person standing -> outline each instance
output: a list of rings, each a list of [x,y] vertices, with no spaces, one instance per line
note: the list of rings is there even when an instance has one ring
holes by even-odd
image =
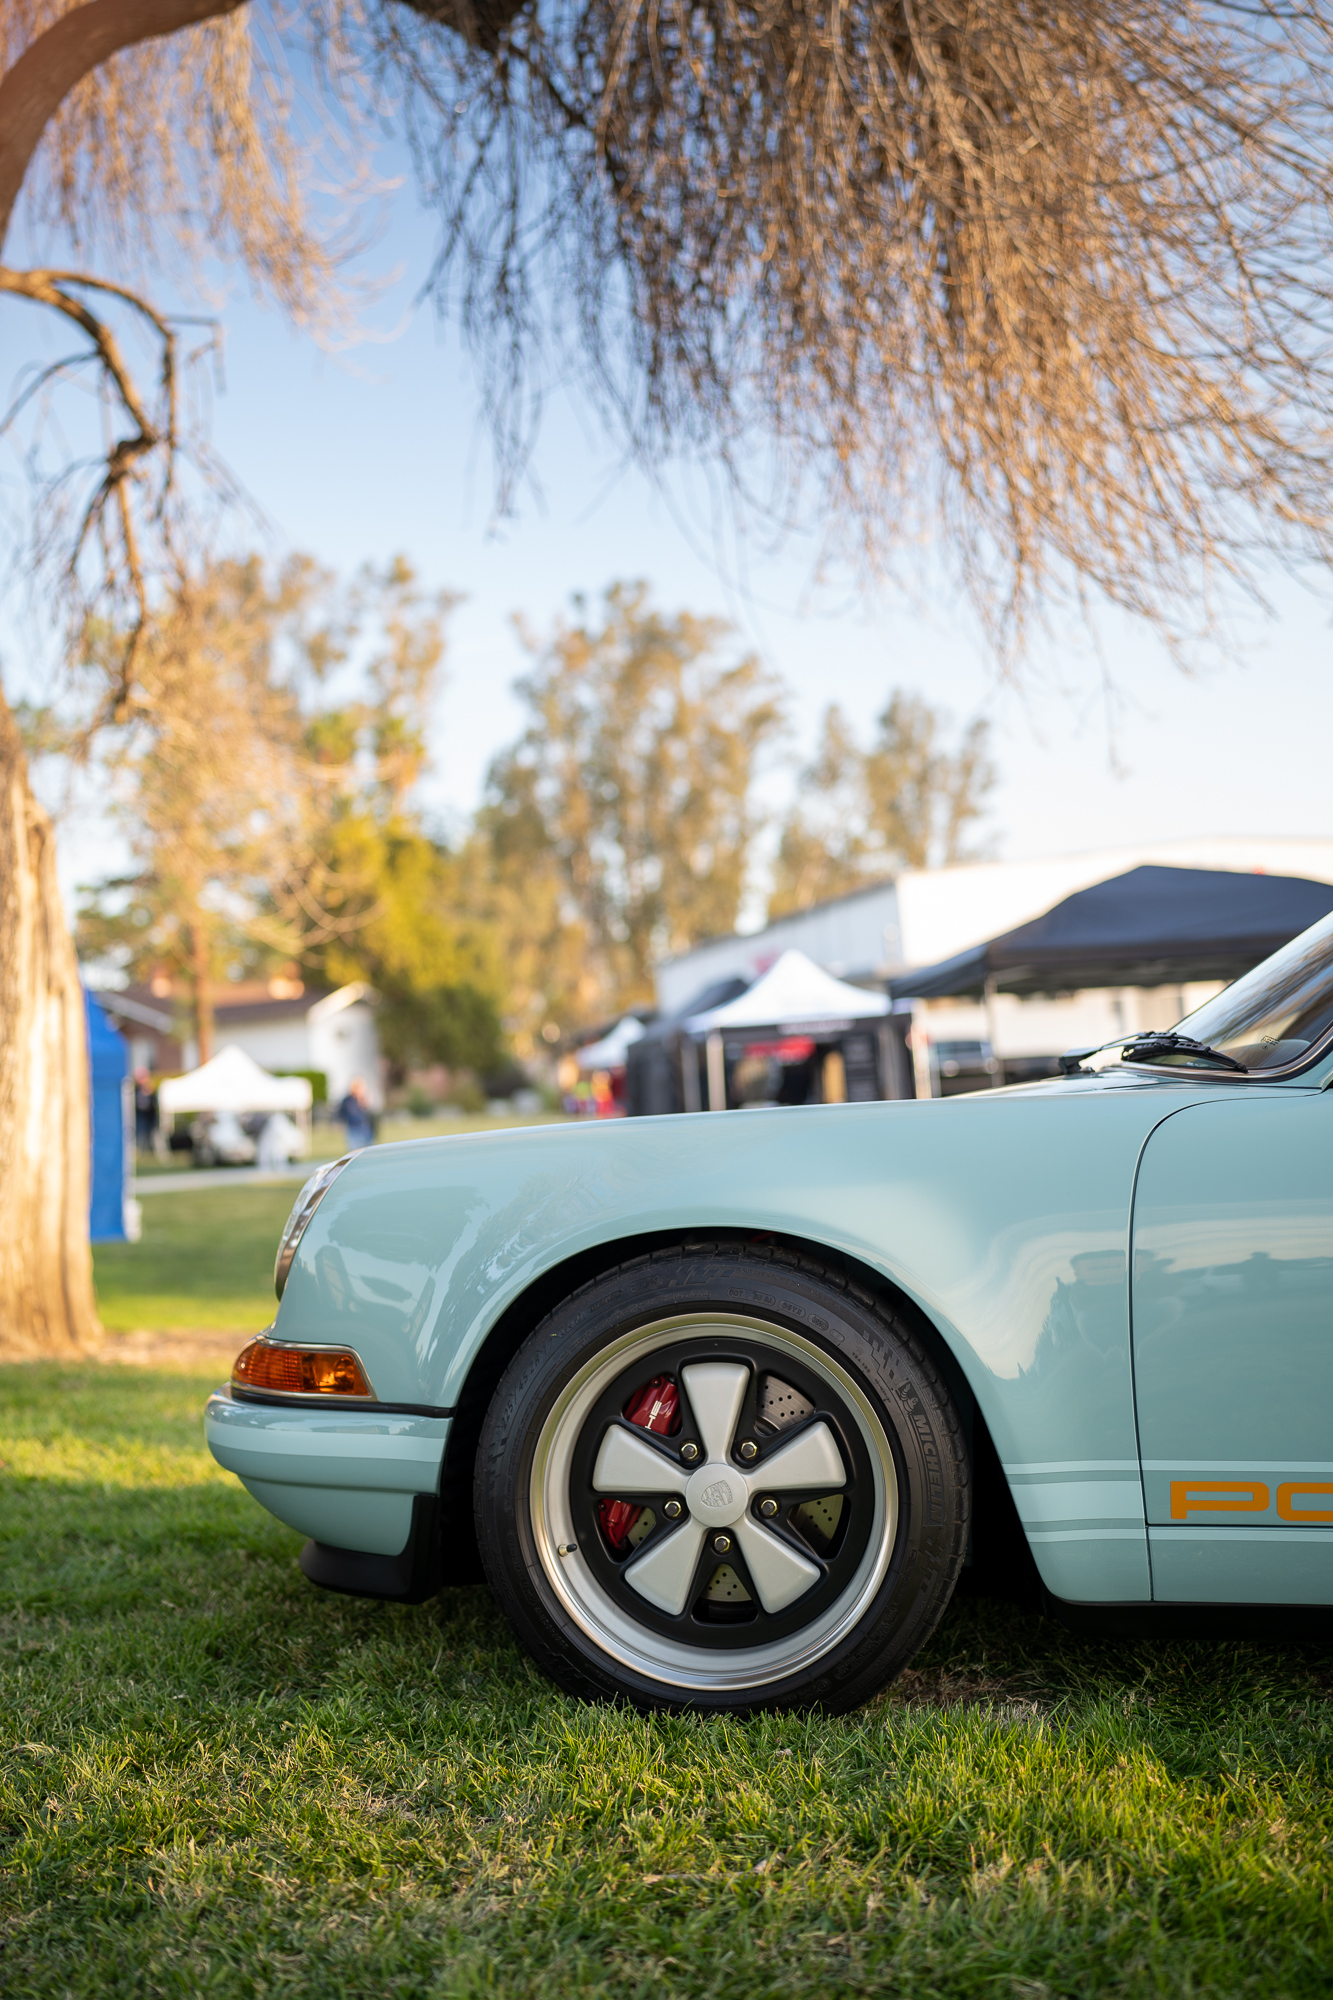
[[[347,1093],[339,1105],[338,1116],[345,1127],[349,1152],[359,1150],[374,1143],[374,1120],[364,1079],[358,1076],[352,1080]]]
[[[134,1073],[135,1141],[137,1151],[152,1152],[159,1122],[159,1106],[157,1093],[153,1085],[150,1073],[141,1067]]]

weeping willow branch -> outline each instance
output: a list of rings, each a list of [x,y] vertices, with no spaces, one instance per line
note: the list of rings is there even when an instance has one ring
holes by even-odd
[[[133,265],[157,262],[184,275],[229,246],[258,284],[307,325],[342,312],[333,249],[309,228],[303,207],[300,164],[302,129],[293,119],[292,90],[269,59],[240,0],[9,0],[0,11],[0,249],[23,190],[29,222],[59,228],[77,247],[99,239]],[[53,473],[35,448],[28,466],[35,490],[32,574],[59,579],[79,653],[91,616],[106,606],[125,643],[108,691],[107,714],[122,722],[129,712],[153,593],[180,578],[171,525],[185,510],[179,475],[186,460],[214,493],[226,485],[196,439],[181,438],[178,324],[152,306],[143,283],[117,282],[79,270],[14,268],[0,268],[0,292],[45,308],[77,326],[89,344],[85,354],[36,372],[0,426],[13,439],[18,420],[38,402],[34,435],[57,387],[91,365],[108,425],[91,493],[69,520],[66,495],[88,462],[68,459]],[[330,74],[342,63],[339,0],[303,0],[308,32]],[[155,381],[145,394],[121,343],[131,324],[147,337]],[[341,100],[350,141],[360,132],[353,92]]]
[[[114,507],[119,530],[121,564],[136,611],[127,633],[109,705],[116,720],[123,721],[128,711],[138,650],[149,614],[148,591],[134,511],[135,484],[142,479],[141,463],[161,453],[161,490],[155,507],[159,518],[172,480],[177,443],[176,404],[176,337],[169,323],[144,300],[118,285],[80,273],[58,270],[16,271],[0,266],[0,290],[53,309],[77,325],[87,337],[102,379],[134,430],[114,441],[108,451],[100,478],[84,512],[68,558],[66,575],[75,587],[79,564],[91,532],[105,528],[108,511]],[[160,415],[151,415],[110,326],[69,288],[99,291],[126,303],[149,325],[160,346],[159,395]]]
[[[1060,0],[540,0],[469,27],[458,0],[397,0],[377,14],[381,50],[407,81],[410,131],[446,233],[434,289],[481,355],[505,492],[521,470],[544,389],[575,371],[630,447],[652,468],[680,455],[720,460],[748,517],[826,522],[832,543],[874,571],[897,570],[928,543],[948,550],[998,644],[1017,646],[1035,609],[1096,596],[1155,621],[1170,636],[1198,627],[1211,588],[1261,593],[1273,564],[1328,573],[1333,544],[1333,5],[1213,0]]]

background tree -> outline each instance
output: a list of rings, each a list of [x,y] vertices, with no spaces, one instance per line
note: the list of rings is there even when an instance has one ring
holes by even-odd
[[[651,607],[646,586],[620,584],[607,591],[602,621],[560,626],[519,688],[533,717],[521,740],[492,767],[487,819],[493,837],[507,819],[524,827],[529,851],[537,846],[555,863],[570,907],[588,940],[589,971],[599,984],[594,1014],[651,998],[654,962],[735,927],[758,824],[752,789],[759,757],[783,721],[778,691],[751,655],[727,663],[716,658],[727,628],[684,612],[669,618]]]
[[[988,753],[989,726],[979,719],[966,726],[954,750],[944,747],[946,717],[919,697],[897,690],[878,719],[877,734],[869,749],[859,747],[842,711],[834,704],[825,711],[818,754],[800,775],[796,801],[782,827],[769,906],[770,919],[850,891],[896,870],[949,864],[976,858],[966,838],[981,816],[997,777]]]
[[[460,858],[404,816],[382,824],[369,815],[351,812],[338,820],[330,850],[337,872],[356,878],[367,901],[359,923],[307,943],[297,960],[308,979],[332,987],[364,979],[380,994],[379,1033],[384,1056],[399,1070],[438,1063],[485,1072],[497,1070],[505,1056],[501,1008],[512,972],[502,956],[500,939],[471,903]]]
[[[87,955],[113,954],[132,972],[172,972],[188,986],[201,1061],[212,1053],[213,993],[226,970],[297,968],[332,985],[363,978],[381,990],[383,1041],[391,1059],[492,1064],[498,1043],[495,968],[482,937],[458,912],[457,864],[420,826],[412,796],[426,760],[425,728],[443,660],[448,594],[422,592],[405,561],[362,573],[349,593],[307,558],[296,557],[272,577],[258,558],[211,564],[149,620],[137,676],[143,710],[102,751],[137,871],[99,886],[81,913],[80,942]],[[364,627],[369,646],[364,659],[347,664]],[[340,701],[330,680],[354,680]]]
[[[530,445],[543,385],[578,361],[602,411],[650,463],[681,449],[720,460],[745,508],[828,521],[831,535],[879,563],[930,538],[952,558],[999,643],[1013,641],[1034,604],[1097,594],[1179,632],[1219,576],[1257,593],[1272,562],[1326,566],[1333,549],[1332,345],[1326,273],[1333,248],[1333,18],[1326,1],[1142,0],[1142,4],[865,0],[823,11],[794,0],[527,0],[304,0],[287,18],[305,33],[303,61],[355,156],[364,154],[366,110],[399,111],[445,226],[436,285],[475,345],[494,416],[503,494]],[[236,259],[298,319],[327,303],[335,258],[304,217],[293,163],[306,147],[276,38],[265,45],[240,0],[11,0],[0,15],[0,256],[25,182],[31,214],[115,265],[0,266],[0,292],[57,316],[80,347],[21,390],[23,409],[72,370],[96,377],[108,420],[82,495],[58,467],[38,497],[37,553],[60,551],[76,603],[97,605],[128,639],[105,691],[110,713],[127,713],[160,558],[170,572],[182,488],[178,330],[133,276],[153,254],[180,273],[198,250]],[[0,1111],[0,1199],[19,1243],[43,1241],[19,1138],[37,1116],[28,1050],[43,1041],[49,1131],[76,1133],[87,1082],[65,1029],[77,999],[16,730],[0,728],[0,784],[30,834],[5,847],[16,939],[0,968]],[[43,1326],[94,1327],[85,1256],[51,1276]],[[31,1284],[0,1263],[0,1339],[29,1311]],[[135,326],[153,363],[136,374],[123,333]],[[78,1140],[57,1178],[79,1177]]]
[[[309,932],[297,955],[309,974],[332,985],[364,979],[381,994],[380,1031],[385,1054],[399,1068],[437,1063],[487,1070],[498,1066],[503,1044],[498,1008],[507,975],[493,931],[467,901],[465,865],[423,827],[413,795],[428,762],[427,727],[444,660],[444,621],[455,600],[447,593],[423,592],[407,560],[398,557],[383,572],[362,571],[350,622],[368,621],[377,638],[363,667],[364,697],[322,710],[309,724],[308,741],[320,759],[348,772],[323,838],[334,877],[361,884],[362,909],[355,924]]]
[[[570,886],[562,861],[551,840],[545,815],[538,801],[540,770],[510,754],[492,770],[487,793],[460,858],[464,904],[491,940],[506,970],[504,1025],[520,1062],[558,1041],[564,1029],[596,1019],[609,1000],[592,951],[592,938]]]
[[[143,293],[144,270],[155,262],[184,275],[206,255],[237,258],[256,285],[299,319],[329,309],[334,257],[307,226],[293,165],[301,143],[290,100],[256,52],[239,0],[99,0],[71,9],[58,0],[9,0],[0,13],[0,291],[10,314],[25,302],[56,318],[74,347],[22,381],[0,427],[10,433],[63,383],[91,383],[97,398],[89,448],[43,469],[40,426],[21,453],[36,482],[27,568],[62,591],[76,637],[91,617],[125,635],[118,653],[101,652],[106,713],[128,716],[156,578],[175,574],[182,504],[179,327]],[[74,1349],[98,1337],[88,1242],[88,1091],[82,991],[57,885],[50,822],[31,794],[21,735],[0,701],[0,791],[7,803],[0,872],[0,1199],[9,1223],[0,1268],[0,1347],[10,1351]],[[19,190],[26,190],[31,233],[62,236],[70,255],[33,269],[9,261]],[[110,272],[84,261],[95,250],[115,259]]]
[[[258,559],[214,564],[178,585],[142,635],[130,721],[103,750],[102,760],[137,869],[102,888],[83,915],[80,941],[86,953],[117,948],[131,971],[168,971],[186,986],[200,1061],[213,1054],[214,988],[239,947],[285,958],[301,950],[312,927],[320,935],[356,918],[367,888],[337,876],[319,852],[337,780],[308,755],[298,666],[324,657],[328,634],[305,628],[327,578],[298,558],[271,581]],[[93,635],[99,646],[116,652],[124,641],[116,631]]]

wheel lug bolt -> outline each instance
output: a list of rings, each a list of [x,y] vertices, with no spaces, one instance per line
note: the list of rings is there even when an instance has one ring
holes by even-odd
[[[731,1538],[725,1534],[718,1534],[713,1537],[712,1548],[720,1555],[726,1555],[731,1549]]]
[[[753,1440],[747,1440],[739,1446],[739,1455],[743,1461],[752,1461],[758,1456],[758,1446]]]
[[[760,1503],[759,1512],[765,1519],[770,1519],[776,1516],[779,1510],[778,1502],[773,1497],[766,1497]]]
[[[664,1516],[672,1521],[679,1518],[682,1512],[682,1504],[677,1500],[673,1499],[666,1502],[663,1509]]]
[[[687,1462],[692,1462],[699,1457],[699,1449],[696,1443],[686,1442],[680,1448],[680,1457]]]

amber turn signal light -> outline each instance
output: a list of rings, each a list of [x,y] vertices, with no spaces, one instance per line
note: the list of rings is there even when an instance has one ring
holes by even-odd
[[[257,1338],[245,1347],[234,1362],[231,1379],[237,1386],[274,1393],[300,1395],[331,1394],[373,1400],[373,1393],[358,1357],[351,1350],[334,1348],[306,1349],[276,1345]]]

